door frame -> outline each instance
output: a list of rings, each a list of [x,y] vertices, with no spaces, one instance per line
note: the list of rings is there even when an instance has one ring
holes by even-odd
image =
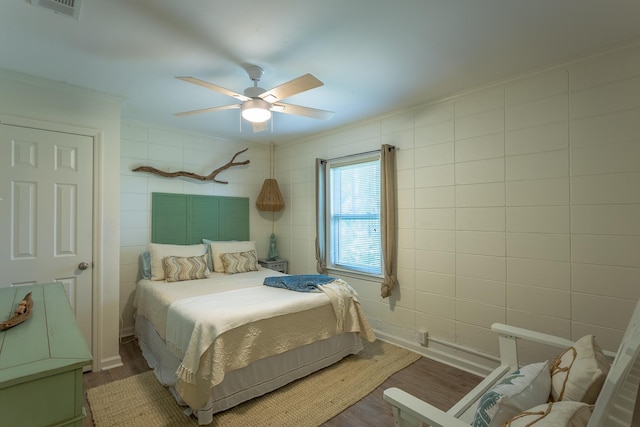
[[[94,266],[91,270],[92,296],[91,318],[92,324],[90,350],[93,357],[91,368],[94,372],[100,369],[101,339],[99,334],[102,329],[101,321],[102,317],[102,293],[98,291],[103,288],[100,279],[103,275],[101,243],[103,239],[102,226],[102,198],[100,197],[102,186],[102,161],[104,138],[102,130],[74,125],[22,117],[0,114],[0,124],[79,135],[93,138],[93,173],[92,206],[93,211],[92,224],[93,239],[92,244],[93,257],[92,262]]]

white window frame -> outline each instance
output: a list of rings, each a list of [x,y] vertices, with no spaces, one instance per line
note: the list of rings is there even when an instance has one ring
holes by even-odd
[[[383,273],[384,263],[382,256],[381,236],[379,241],[380,261],[377,272],[369,269],[356,267],[342,264],[335,262],[334,258],[335,250],[335,243],[332,237],[335,231],[332,225],[332,216],[331,218],[333,196],[332,192],[331,173],[332,168],[348,166],[353,164],[366,163],[377,161],[380,167],[380,152],[372,152],[351,156],[343,158],[328,160],[327,164],[325,180],[325,228],[326,258],[325,260],[327,269],[332,270],[370,277],[381,278]],[[381,228],[381,212],[378,208],[378,231],[380,234]],[[379,179],[377,184],[380,185]]]

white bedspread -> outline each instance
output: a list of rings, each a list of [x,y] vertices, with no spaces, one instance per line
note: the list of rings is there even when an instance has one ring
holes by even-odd
[[[139,315],[141,315],[150,321],[162,339],[166,339],[166,324],[169,307],[172,303],[181,299],[225,292],[235,290],[254,287],[261,287],[265,277],[284,274],[268,269],[261,268],[257,271],[232,275],[228,275],[220,273],[213,273],[206,279],[194,280],[183,282],[173,282],[155,281],[144,279],[138,282],[134,299],[134,307]]]
[[[282,274],[262,267],[259,271],[230,275],[214,273],[207,279],[168,283],[161,281],[142,280],[138,283],[134,303],[138,315],[149,320],[160,336],[181,361],[176,389],[191,407],[198,408],[205,403],[210,395],[211,388],[222,381],[226,372],[246,366],[256,360],[278,354],[300,346],[346,332],[358,332],[369,341],[375,341],[375,335],[362,311],[352,288],[340,279],[324,286],[323,292],[313,293],[298,292],[263,286],[264,277]]]
[[[321,293],[307,293],[295,292],[263,286],[259,286],[179,300],[171,304],[168,312],[166,341],[168,346],[182,362],[178,377],[190,383],[195,383],[194,374],[198,371],[200,358],[219,335],[237,327],[264,319],[313,309],[327,304],[327,296]]]

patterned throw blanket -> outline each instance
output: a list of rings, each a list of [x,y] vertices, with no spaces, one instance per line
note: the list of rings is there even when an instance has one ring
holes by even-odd
[[[333,281],[336,279],[329,276],[323,275],[294,275],[290,276],[273,276],[264,278],[263,285],[268,286],[302,292],[321,292],[318,288],[319,285],[323,285]]]

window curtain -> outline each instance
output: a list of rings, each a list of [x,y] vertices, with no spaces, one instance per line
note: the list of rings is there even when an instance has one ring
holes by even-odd
[[[381,286],[381,297],[386,298],[390,296],[397,283],[397,263],[396,232],[395,225],[396,221],[395,164],[395,147],[391,145],[385,144],[381,146],[381,168],[380,172],[381,180],[381,231],[384,280]]]
[[[316,269],[319,274],[327,274],[326,261],[326,224],[325,220],[326,210],[326,167],[327,163],[326,160],[317,158],[315,163],[316,175],[315,187],[316,199],[316,237],[315,244],[317,265]]]

